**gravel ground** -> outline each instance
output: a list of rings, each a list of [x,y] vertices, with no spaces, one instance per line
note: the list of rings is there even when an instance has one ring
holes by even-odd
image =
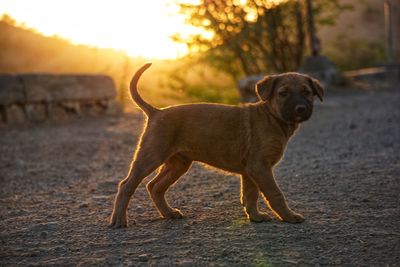
[[[86,119],[0,128],[0,266],[31,265],[63,265],[102,266],[106,265],[199,266],[289,266],[293,265],[386,266],[400,266],[400,88],[383,91],[368,91],[338,90],[329,92],[325,104],[317,106],[312,119],[302,126],[290,143],[284,159],[276,169],[277,179],[291,206],[306,217],[305,223],[295,225],[275,221],[267,223],[251,223],[246,220],[239,199],[239,178],[233,175],[224,174],[197,164],[167,194],[170,203],[181,209],[185,216],[182,220],[161,220],[152,204],[142,184],[131,200],[129,215],[130,225],[127,229],[114,230],[106,227],[110,215],[117,182],[127,173],[131,156],[141,130],[142,117],[139,112],[118,117]]]

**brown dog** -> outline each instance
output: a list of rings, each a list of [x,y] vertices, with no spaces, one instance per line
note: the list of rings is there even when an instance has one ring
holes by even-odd
[[[268,205],[281,220],[292,223],[303,222],[303,216],[291,210],[288,206],[283,195],[274,178],[273,168],[280,160],[285,150],[288,141],[300,123],[308,119],[312,114],[314,94],[323,100],[323,90],[319,82],[305,75],[295,73],[267,76],[255,86],[260,102],[241,106],[232,106],[217,104],[191,104],[174,106],[163,109],[158,109],[145,102],[137,93],[137,83],[141,75],[152,64],[150,63],[140,68],[132,79],[130,87],[132,97],[138,105],[147,115],[148,119],[135,153],[128,176],[120,182],[109,226],[117,228],[127,226],[127,217],[126,212],[130,198],[144,178],[161,166],[159,173],[147,186],[148,191],[161,216],[165,218],[181,218],[182,214],[179,210],[170,207],[164,196],[169,187],[177,181],[190,168],[192,161],[199,161],[221,169],[241,175],[241,201],[250,220],[257,222],[272,220],[268,215],[259,211],[256,205],[260,191]]]

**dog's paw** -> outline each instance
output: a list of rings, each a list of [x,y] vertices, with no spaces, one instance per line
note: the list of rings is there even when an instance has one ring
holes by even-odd
[[[182,219],[183,217],[183,215],[181,211],[177,209],[172,209],[171,211],[164,215],[162,216],[166,219]]]
[[[263,222],[267,222],[272,220],[272,217],[267,214],[268,213],[258,212],[260,213],[253,214],[248,216],[250,221],[253,222],[259,223]]]
[[[294,223],[300,223],[304,221],[305,219],[301,214],[294,212],[293,211],[289,217],[284,219],[285,222]]]
[[[113,229],[122,228],[126,228],[127,226],[127,220],[126,216],[117,216],[114,214],[112,214],[109,225],[110,228],[115,228]]]

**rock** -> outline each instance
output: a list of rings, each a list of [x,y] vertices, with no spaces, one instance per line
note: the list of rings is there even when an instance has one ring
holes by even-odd
[[[25,106],[28,119],[34,121],[42,121],[46,119],[47,119],[48,109],[46,104],[41,103],[39,104],[28,104]]]
[[[183,266],[181,267],[187,266],[187,267],[196,265],[195,262],[189,259],[182,259],[184,260],[180,260],[177,262],[175,263],[179,266]]]
[[[40,101],[48,102],[55,101],[59,102],[64,101],[103,99],[107,99],[114,98],[116,95],[115,86],[113,81],[110,77],[103,75],[63,75],[41,74],[27,74],[20,76],[23,82],[27,102],[42,102]]]
[[[49,118],[55,120],[63,120],[72,116],[78,116],[82,114],[92,116],[96,116],[102,114],[118,114],[121,110],[115,99],[116,95],[116,89],[113,81],[110,77],[103,75],[68,75],[46,74],[23,74],[19,75],[5,74],[0,76],[0,123],[20,123],[27,120],[34,121],[42,121]]]
[[[120,105],[113,99],[112,99],[108,101],[106,110],[106,114],[110,115],[114,115],[120,113],[122,110]]]
[[[58,229],[58,224],[54,222],[50,222],[46,223],[42,223],[36,224],[30,227],[29,230],[29,231],[36,232],[42,232],[46,231],[47,232],[54,231]]]
[[[89,204],[86,202],[82,203],[79,205],[80,210],[81,209],[86,208],[88,208]]]
[[[263,75],[252,75],[239,80],[238,85],[239,92],[241,96],[241,102],[246,103],[257,102],[258,98],[256,94],[255,87],[256,83],[264,77]]]
[[[54,120],[63,120],[67,118],[68,116],[67,112],[65,110],[60,104],[56,103],[52,103],[49,107],[49,110],[50,118]]]
[[[336,67],[327,57],[323,56],[315,56],[306,58],[303,64],[298,71],[305,74],[309,75],[314,78],[318,79],[319,81],[325,85],[339,85],[343,83],[343,78],[341,74]]]
[[[65,110],[67,113],[80,114],[80,105],[78,101],[64,101],[66,102],[62,102],[61,105]]]
[[[214,198],[218,198],[222,196],[224,194],[221,192],[215,192],[217,193],[213,193],[212,196]]]
[[[48,236],[48,232],[47,231],[43,231],[40,233],[40,237],[42,238],[46,238]]]
[[[14,104],[7,107],[5,113],[5,119],[8,124],[13,124],[20,123],[26,121],[26,116],[23,107],[17,104]]]
[[[20,75],[19,77],[24,85],[23,88],[25,96],[25,102],[29,103],[46,102],[51,102],[50,96],[47,89],[52,84],[49,84],[48,80],[47,75],[37,74],[27,74],[25,75]]]
[[[110,264],[106,264],[106,258],[102,257],[87,257],[78,262],[77,266],[106,266]]]
[[[144,262],[148,261],[149,259],[149,255],[147,254],[142,254],[138,256],[139,261]]]
[[[18,80],[18,76],[17,75],[7,74],[2,74],[4,75],[0,75],[0,105],[5,106],[7,106],[13,104],[20,104],[25,102],[25,100],[22,83]]]
[[[356,129],[357,127],[358,126],[354,123],[352,123],[349,125],[349,129],[352,130]]]
[[[106,108],[102,107],[102,105],[97,103],[94,101],[89,101],[87,102],[81,103],[81,113],[87,116],[95,116],[106,112]]]
[[[29,214],[29,211],[22,209],[14,209],[10,207],[7,207],[7,209],[11,209],[10,214],[9,212],[8,216],[23,216]]]

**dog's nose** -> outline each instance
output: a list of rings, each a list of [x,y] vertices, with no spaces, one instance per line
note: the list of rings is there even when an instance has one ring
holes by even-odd
[[[304,113],[306,110],[306,106],[304,105],[297,105],[295,108],[295,112],[299,115]]]

